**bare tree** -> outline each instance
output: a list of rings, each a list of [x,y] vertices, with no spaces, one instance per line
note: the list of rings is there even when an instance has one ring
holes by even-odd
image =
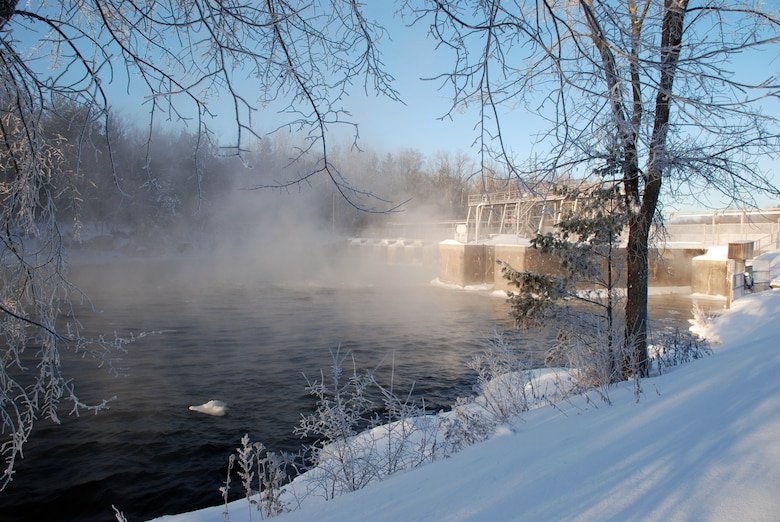
[[[430,21],[430,32],[441,50],[452,55],[454,66],[434,78],[453,91],[452,115],[469,105],[477,107],[482,154],[499,158],[509,165],[512,174],[522,179],[534,173],[516,163],[507,144],[513,139],[503,129],[506,111],[522,105],[546,118],[550,125],[536,146],[551,151],[534,166],[554,179],[565,170],[587,172],[604,161],[618,166],[628,215],[626,337],[637,365],[623,370],[646,375],[648,251],[651,231],[664,189],[670,195],[699,193],[711,188],[742,204],[753,204],[758,193],[778,194],[778,190],[757,163],[761,155],[778,158],[777,120],[761,106],[777,102],[780,85],[772,74],[748,78],[733,72],[740,59],[763,50],[766,63],[777,59],[780,24],[778,13],[759,1],[694,0],[544,0],[540,1],[462,0],[405,1],[405,11],[415,22]]]
[[[74,139],[81,144],[98,122],[104,129],[110,127],[110,105],[129,93],[145,95],[149,115],[145,169],[149,187],[165,187],[150,157],[158,121],[186,124],[200,140],[216,138],[214,101],[227,99],[234,136],[233,144],[221,149],[222,154],[243,156],[258,133],[254,118],[270,105],[282,106],[276,125],[304,136],[303,145],[291,156],[315,156],[314,167],[295,178],[269,183],[280,188],[303,182],[316,175],[326,175],[342,195],[355,206],[371,210],[377,205],[371,194],[352,187],[329,160],[326,137],[335,126],[350,126],[357,140],[357,126],[349,122],[341,103],[352,85],[397,99],[375,44],[385,35],[380,26],[365,17],[357,0],[316,1],[270,0],[249,3],[232,0],[116,0],[25,2],[0,0],[0,259],[0,334],[3,344],[0,354],[0,413],[6,469],[0,480],[0,490],[9,482],[23,446],[38,418],[57,420],[60,403],[70,400],[74,413],[85,408],[101,409],[106,403],[88,406],[78,399],[72,381],[61,371],[61,356],[65,349],[84,351],[109,362],[125,340],[82,339],[75,321],[63,326],[61,315],[73,316],[69,296],[74,290],[65,279],[64,234],[55,192],[67,186],[68,168],[62,159],[59,136],[47,136],[40,126],[50,112],[71,104],[80,107],[81,136]],[[128,191],[116,167],[116,159],[109,139],[107,164],[119,192]],[[196,143],[194,165],[201,165],[198,153],[208,149]]]

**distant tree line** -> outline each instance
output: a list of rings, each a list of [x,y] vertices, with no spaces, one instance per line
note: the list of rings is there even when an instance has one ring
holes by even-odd
[[[385,201],[399,206],[395,212],[369,212],[355,207],[335,192],[326,180],[308,180],[305,184],[282,190],[277,186],[280,180],[293,180],[314,168],[314,159],[296,157],[300,148],[292,139],[277,134],[257,141],[240,162],[237,158],[220,158],[219,148],[208,146],[195,134],[184,131],[156,133],[154,141],[149,141],[147,131],[134,127],[120,116],[111,116],[108,125],[93,117],[89,107],[62,100],[43,120],[42,129],[47,138],[60,145],[62,175],[52,180],[54,201],[63,227],[77,242],[104,235],[129,235],[140,241],[163,241],[209,229],[210,219],[218,216],[233,195],[242,190],[292,191],[304,194],[295,205],[306,206],[308,219],[316,221],[340,234],[357,234],[390,220],[452,220],[466,218],[468,192],[482,190],[476,163],[463,154],[439,152],[427,158],[420,150],[408,149],[386,154],[335,147],[331,153],[331,161],[350,184],[361,187]]]

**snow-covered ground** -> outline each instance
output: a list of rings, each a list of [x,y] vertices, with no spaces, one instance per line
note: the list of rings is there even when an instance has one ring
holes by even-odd
[[[638,402],[633,383],[625,383],[609,391],[611,406],[601,401],[597,395],[581,396],[525,413],[510,429],[500,429],[492,439],[468,448],[450,458],[390,476],[387,480],[327,502],[315,502],[275,519],[281,521],[390,521],[579,520],[671,520],[772,521],[780,519],[780,319],[780,290],[746,296],[734,302],[731,309],[700,332],[717,342],[714,355],[674,369],[669,373],[642,381]],[[162,518],[167,522],[223,521],[222,505],[206,510]],[[230,505],[230,522],[250,521],[244,500]],[[258,512],[254,511],[251,520],[261,520]]]

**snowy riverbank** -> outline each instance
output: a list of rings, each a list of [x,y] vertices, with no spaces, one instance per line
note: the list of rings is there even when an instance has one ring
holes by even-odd
[[[451,458],[395,475],[382,482],[328,502],[317,502],[277,518],[280,522],[316,520],[320,521],[379,520],[724,520],[775,520],[780,508],[780,358],[776,339],[780,337],[780,292],[767,292],[738,299],[731,309],[702,331],[705,336],[719,340],[713,355],[641,382],[642,394],[637,403],[631,382],[610,390],[611,407],[593,398],[580,397],[526,413],[510,430],[501,430],[489,441],[472,446]],[[222,505],[207,510],[163,518],[167,522],[222,521]],[[249,520],[245,500],[230,505],[231,522]]]

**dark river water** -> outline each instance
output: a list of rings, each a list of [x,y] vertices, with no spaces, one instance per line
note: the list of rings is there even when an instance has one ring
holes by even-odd
[[[113,520],[113,504],[133,522],[221,503],[219,489],[229,456],[245,432],[274,451],[296,451],[302,442],[292,433],[302,415],[314,410],[314,400],[307,394],[304,375],[315,378],[330,365],[332,350],[351,351],[360,368],[379,368],[380,381],[394,365],[395,386],[406,390],[414,382],[414,396],[424,397],[431,409],[448,408],[458,396],[468,395],[475,378],[466,363],[501,331],[536,356],[544,349],[546,332],[515,332],[505,300],[487,293],[448,289],[431,284],[437,268],[373,266],[366,270],[336,262],[340,269],[316,274],[304,269],[282,277],[258,267],[235,264],[225,265],[167,260],[84,264],[72,268],[73,279],[91,296],[93,307],[79,307],[85,334],[133,335],[158,331],[131,344],[121,363],[128,375],[116,378],[90,360],[64,360],[83,400],[93,402],[116,395],[109,411],[75,417],[62,410],[62,426],[40,421],[18,465],[14,481],[0,496],[0,521]],[[651,315],[655,329],[684,326],[692,308],[690,297],[652,298]],[[227,401],[230,411],[223,417],[212,417],[187,410],[212,399]]]

